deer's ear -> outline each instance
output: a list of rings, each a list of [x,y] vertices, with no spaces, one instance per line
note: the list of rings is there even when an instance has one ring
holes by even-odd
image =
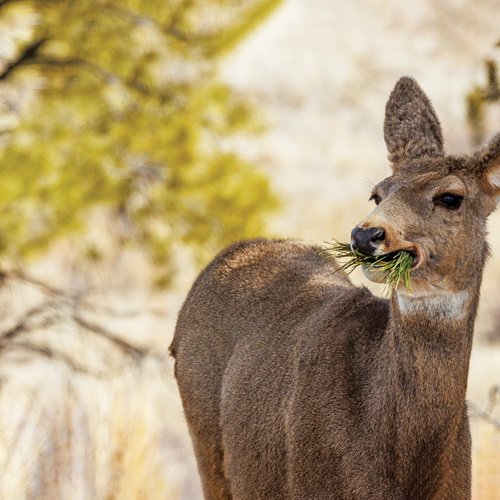
[[[491,195],[496,197],[497,206],[500,201],[500,134],[497,134],[490,142],[486,148],[480,152],[477,158],[478,164],[477,166],[480,172],[482,184],[486,192]]]
[[[394,170],[404,161],[426,156],[443,156],[443,139],[440,124],[435,112],[428,98],[414,79],[407,77],[401,77],[391,94],[386,106],[386,112],[384,126],[384,136],[390,159]]]

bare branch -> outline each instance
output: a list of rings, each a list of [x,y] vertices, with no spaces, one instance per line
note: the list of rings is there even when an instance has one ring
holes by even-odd
[[[124,339],[118,334],[109,330],[102,326],[87,319],[83,316],[84,311],[99,311],[121,317],[128,317],[135,314],[154,314],[163,315],[162,311],[120,311],[104,305],[83,300],[81,294],[72,294],[31,276],[20,270],[4,274],[7,279],[18,280],[38,288],[52,299],[29,309],[16,324],[0,334],[0,352],[15,349],[19,349],[61,361],[75,371],[99,377],[109,376],[118,373],[118,369],[94,370],[86,367],[77,361],[70,355],[48,346],[42,346],[32,341],[18,339],[24,333],[35,332],[40,329],[49,327],[55,323],[57,312],[64,308],[64,314],[68,316],[69,321],[85,332],[96,335],[107,341],[124,355],[137,362],[146,358],[164,361],[161,354],[150,349],[136,346]]]
[[[81,294],[73,294],[49,284],[46,282],[33,277],[21,270],[16,270],[4,273],[4,279],[18,280],[34,286],[38,288],[45,293],[52,296],[65,299],[69,301],[73,301],[78,300]]]
[[[62,362],[68,366],[74,371],[80,373],[100,377],[110,376],[115,371],[109,370],[93,370],[77,362],[70,356],[63,352],[47,346],[38,345],[32,342],[18,341],[10,345],[8,349],[20,349],[32,353],[42,355],[42,356]]]
[[[485,410],[478,405],[474,403],[469,403],[470,412],[472,418],[480,418],[494,426],[498,430],[500,431],[500,419],[495,416],[494,413],[497,407],[500,403],[500,386],[491,386],[489,393],[489,398],[488,403]]]
[[[84,297],[82,293],[76,294],[63,290],[37,278],[31,276],[21,270],[17,270],[8,273],[0,274],[0,282],[4,279],[16,279],[39,288],[43,292],[51,296],[57,297],[68,303],[74,303],[76,307],[101,313],[110,316],[126,318],[149,315],[150,316],[165,318],[166,314],[164,310],[158,308],[146,307],[133,310],[127,310],[119,309],[92,301]]]
[[[26,47],[21,53],[16,60],[9,63],[4,70],[0,74],[0,80],[4,80],[17,68],[23,64],[36,57],[40,49],[46,42],[48,38],[41,38],[36,40]]]
[[[496,429],[500,431],[500,420],[494,417],[489,413],[484,410],[474,403],[469,403],[469,407],[471,411],[471,418],[479,418],[493,425]]]
[[[74,321],[85,331],[93,333],[107,340],[113,344],[126,354],[136,360],[136,359],[145,357],[151,353],[150,349],[141,348],[133,345],[127,342],[114,333],[97,324],[90,322],[77,314],[73,314]]]
[[[500,402],[500,386],[496,385],[495,385],[490,388],[489,393],[489,397],[488,404],[486,410],[488,413],[492,413]]]
[[[52,318],[44,317],[40,323],[33,323],[36,318],[41,314],[47,311],[55,303],[51,302],[45,302],[27,311],[19,322],[4,332],[0,334],[0,350],[3,348],[7,341],[19,336],[19,334],[32,331],[35,329],[42,328],[50,324]]]

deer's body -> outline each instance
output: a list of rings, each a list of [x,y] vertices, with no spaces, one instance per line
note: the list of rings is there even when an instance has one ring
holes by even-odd
[[[354,287],[345,275],[336,271],[338,265],[316,246],[296,241],[256,240],[238,243],[220,254],[197,279],[182,309],[171,349],[176,359],[176,374],[201,474],[205,496],[209,499],[444,499],[457,500],[470,498],[470,439],[465,399],[469,359],[482,270],[487,252],[484,221],[494,205],[496,192],[485,194],[468,177],[490,175],[489,182],[494,186],[500,140],[474,161],[431,154],[438,138],[433,128],[428,144],[420,140],[416,158],[404,141],[407,164],[401,160],[402,150],[391,143],[390,119],[386,118],[386,138],[394,165],[394,175],[376,188],[382,201],[360,228],[384,227],[384,237],[367,239],[356,234],[353,244],[384,252],[406,247],[417,255],[413,272],[414,295],[399,287],[388,301],[374,297],[367,289]],[[388,103],[399,105],[402,91],[424,106],[430,106],[413,80],[403,79]],[[465,208],[440,208],[435,200],[443,192],[463,193]],[[431,220],[445,222],[440,235],[427,235],[425,225]],[[467,256],[462,265],[455,246],[460,245]],[[408,223],[408,212],[420,212],[421,218]],[[464,240],[467,231],[474,231],[474,243]],[[487,166],[472,175],[471,164]]]

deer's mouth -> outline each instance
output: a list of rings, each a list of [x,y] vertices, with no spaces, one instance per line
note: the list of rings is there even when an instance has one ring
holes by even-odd
[[[339,266],[337,270],[341,270],[348,274],[353,271],[356,267],[360,266],[367,278],[372,281],[385,284],[387,290],[397,288],[402,284],[411,292],[411,279],[410,272],[415,268],[419,266],[423,260],[421,257],[422,253],[415,245],[407,244],[398,248],[392,248],[390,252],[382,252],[380,247],[369,254],[362,253],[359,248],[355,247],[351,244],[335,242],[329,251],[332,255],[338,259],[346,259],[346,262]]]
[[[420,253],[415,249],[411,249],[409,250],[405,250],[412,256],[413,260],[412,265],[412,269],[418,267],[421,262],[422,259]]]
[[[372,281],[396,287],[402,282],[410,289],[410,271],[417,267],[421,261],[419,252],[413,247],[409,248],[407,247],[367,258],[362,265],[362,269],[366,277]]]
[[[412,247],[413,248],[406,248],[397,250],[387,253],[380,255],[379,258],[380,261],[390,263],[394,261],[399,258],[402,252],[408,253],[410,257],[411,255],[412,261],[411,268],[413,269],[417,267],[420,263],[421,259],[420,255],[416,248]]]
[[[416,246],[412,245],[408,245],[400,248],[392,249],[388,252],[379,254],[374,256],[381,262],[390,263],[400,257],[401,253],[407,254],[412,257],[411,269],[419,267],[423,260],[423,252],[419,251]]]

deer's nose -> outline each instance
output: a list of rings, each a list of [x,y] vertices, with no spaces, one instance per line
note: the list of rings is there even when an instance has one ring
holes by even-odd
[[[356,227],[352,230],[351,237],[351,245],[352,249],[366,255],[373,255],[377,247],[378,242],[385,240],[385,232],[382,228],[372,227],[368,228]]]

